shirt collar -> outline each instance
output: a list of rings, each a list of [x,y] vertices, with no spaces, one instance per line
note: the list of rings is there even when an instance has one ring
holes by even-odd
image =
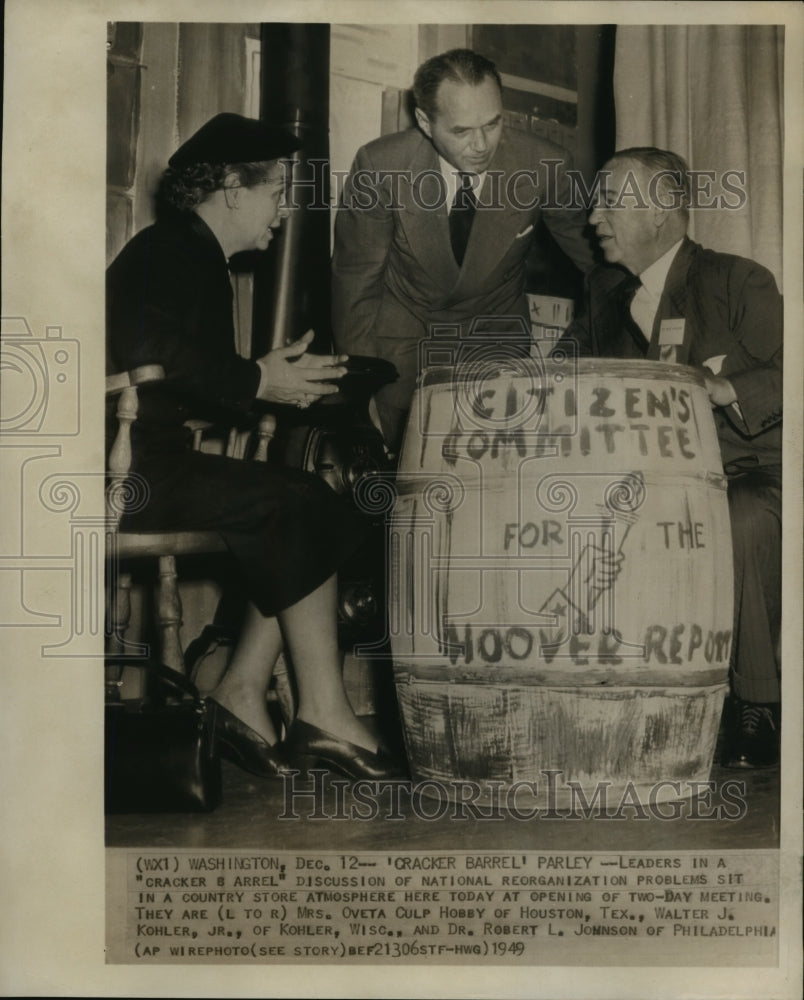
[[[669,271],[673,261],[682,243],[682,239],[680,239],[639,275],[644,289],[658,300],[663,293]]]
[[[459,178],[462,172],[450,164],[439,154],[438,158],[440,170],[445,180],[447,187],[447,197],[446,202],[448,209],[451,206],[460,182]],[[472,178],[472,185],[475,196],[479,201],[479,195],[485,181],[486,171],[480,174],[469,174]]]

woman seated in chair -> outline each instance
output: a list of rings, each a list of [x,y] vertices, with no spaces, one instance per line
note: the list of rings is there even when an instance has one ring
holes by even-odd
[[[244,414],[261,401],[303,407],[338,389],[332,382],[345,374],[346,357],[308,355],[312,330],[291,346],[274,350],[255,361],[236,353],[228,259],[236,252],[267,248],[288,210],[284,207],[285,177],[282,160],[301,145],[292,134],[234,114],[218,114],[173,154],[160,186],[158,222],[135,235],[107,271],[107,355],[111,373],[151,364],[163,366],[165,379],[142,393],[138,417],[132,429],[133,470],[147,481],[151,497],[145,508],[124,518],[122,528],[133,531],[217,530],[236,559],[250,598],[242,632],[225,675],[211,696],[221,754],[257,775],[274,776],[293,766],[324,766],[355,779],[397,777],[402,772],[351,709],[343,686],[336,628],[336,570],[361,540],[363,528],[356,513],[314,474],[190,450],[185,421],[191,415]],[[295,669],[299,696],[298,714],[281,745],[267,711],[266,692],[281,647],[286,646]]]

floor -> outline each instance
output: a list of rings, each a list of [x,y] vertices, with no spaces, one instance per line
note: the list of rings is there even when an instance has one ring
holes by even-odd
[[[584,816],[579,807],[534,811],[532,800],[517,804],[520,814],[479,805],[461,807],[442,798],[422,797],[410,783],[380,789],[376,795],[354,797],[348,784],[321,773],[316,786],[297,778],[294,783],[255,778],[223,761],[224,802],[211,814],[121,815],[107,817],[107,847],[271,849],[300,851],[469,850],[670,850],[767,849],[779,846],[780,768],[752,771],[725,770],[716,761],[711,776],[715,790],[698,797],[652,807],[615,797],[609,800],[606,816]]]

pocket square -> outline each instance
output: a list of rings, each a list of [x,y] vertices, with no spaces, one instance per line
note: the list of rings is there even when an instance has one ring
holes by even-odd
[[[525,229],[516,235],[515,239],[520,239],[525,237],[531,233],[534,229],[534,225],[532,224]]]

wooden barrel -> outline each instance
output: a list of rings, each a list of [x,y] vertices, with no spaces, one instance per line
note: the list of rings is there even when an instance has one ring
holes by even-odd
[[[568,360],[478,364],[471,370],[431,367],[420,378],[401,456],[391,523],[389,599],[394,674],[412,777],[443,795],[468,795],[456,783],[477,782],[482,803],[523,785],[538,802],[564,800],[567,796],[628,793],[643,802],[683,798],[709,777],[727,682],[732,627],[733,577],[726,487],[711,408],[701,376],[691,368],[652,361]]]

